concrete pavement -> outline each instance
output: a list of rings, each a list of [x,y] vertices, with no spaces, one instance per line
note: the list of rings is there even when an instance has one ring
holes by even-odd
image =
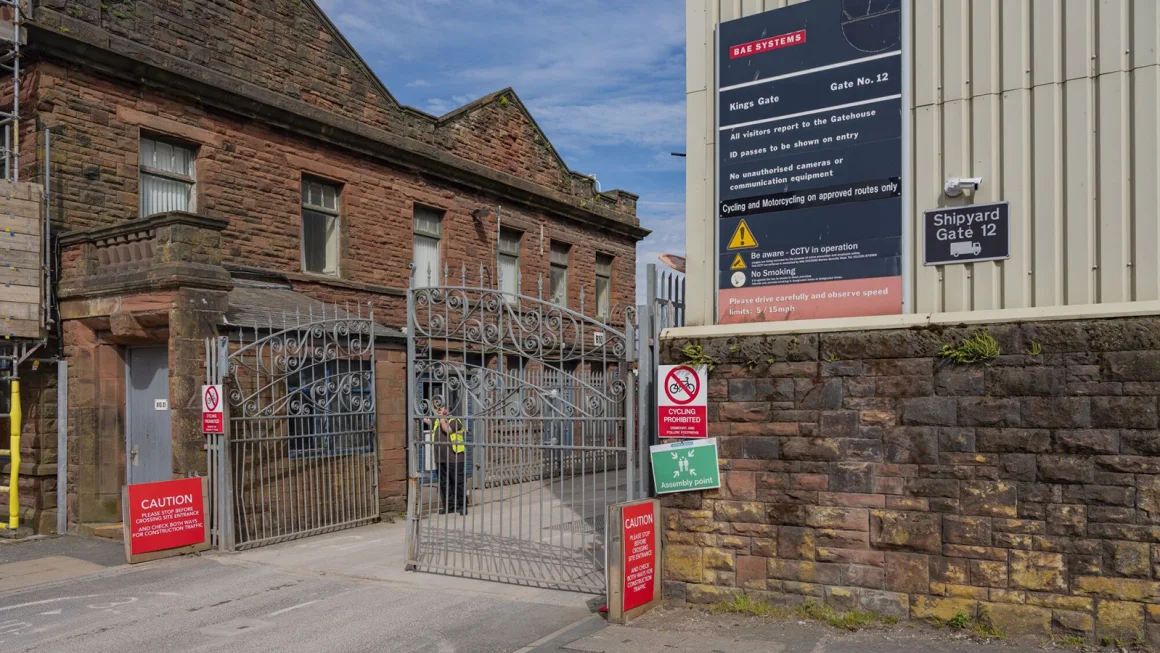
[[[153,651],[179,647],[184,651],[288,651],[511,652],[589,616],[601,601],[593,596],[403,571],[402,524],[379,524],[235,554],[210,554],[106,569],[77,578],[0,593],[0,650],[8,652],[85,650],[91,653]]]
[[[906,624],[852,633],[793,619],[762,619],[681,609],[659,609],[626,626],[609,626],[594,612],[602,597],[403,571],[403,525],[380,524],[233,554],[209,554],[120,567],[121,544],[72,538],[60,538],[0,547],[0,565],[58,564],[62,558],[89,565],[64,581],[44,574],[38,584],[0,593],[0,652],[73,651],[131,653],[179,648],[183,651],[345,651],[529,653],[988,653],[1013,650],[1009,643],[978,643],[951,631]]]
[[[0,594],[7,592],[48,582],[59,581],[96,572],[112,566],[125,564],[123,547],[122,543],[78,537],[55,537],[16,541],[0,541]]]
[[[528,653],[895,653],[1009,653],[1013,650],[1029,650],[1025,642],[1020,646],[1004,642],[982,643],[950,630],[937,631],[922,624],[909,624],[851,632],[842,631],[819,623],[787,619],[766,619],[733,615],[711,615],[701,611],[682,609],[658,609],[625,626],[590,627],[583,622],[528,651]]]

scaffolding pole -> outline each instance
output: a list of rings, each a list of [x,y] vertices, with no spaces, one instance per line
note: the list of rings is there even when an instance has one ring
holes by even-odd
[[[0,0],[0,8],[9,8],[12,14],[11,27],[11,34],[5,34],[0,26],[0,71],[12,73],[12,108],[10,112],[0,111],[0,122],[4,127],[3,165],[5,179],[15,182],[19,182],[20,118],[21,65],[21,46],[23,38],[23,19],[21,5],[21,0]]]
[[[10,403],[9,410],[10,426],[9,433],[10,437],[8,449],[0,449],[0,458],[7,458],[9,469],[8,485],[0,487],[0,496],[7,495],[8,513],[7,520],[0,519],[0,530],[9,530],[15,532],[19,526],[20,507],[19,500],[20,442],[22,424],[22,412],[19,377],[18,373],[20,365],[30,357],[42,344],[37,342],[21,342],[4,345],[0,350],[0,361],[5,365],[3,380],[9,381]]]

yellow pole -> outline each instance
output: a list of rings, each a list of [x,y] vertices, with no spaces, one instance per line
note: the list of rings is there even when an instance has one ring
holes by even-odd
[[[9,482],[9,514],[8,527],[14,532],[19,526],[19,489],[18,482],[20,459],[20,439],[22,414],[21,409],[19,381],[14,379],[11,382],[10,435],[10,462],[11,468]]]

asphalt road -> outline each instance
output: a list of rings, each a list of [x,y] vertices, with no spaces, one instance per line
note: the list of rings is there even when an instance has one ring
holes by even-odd
[[[215,554],[109,568],[90,575],[0,595],[0,651],[12,653],[28,651],[153,652],[161,650],[202,651],[273,651],[510,652],[521,648],[591,614],[592,597],[406,572],[394,564],[394,526],[381,525],[240,554]],[[381,570],[370,563],[377,554]],[[344,569],[358,570],[349,576]]]

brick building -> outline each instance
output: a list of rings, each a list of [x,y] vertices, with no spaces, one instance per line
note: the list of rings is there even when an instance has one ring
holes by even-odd
[[[383,510],[398,510],[404,488],[403,323],[410,262],[420,261],[420,281],[438,282],[443,269],[485,266],[488,279],[500,265],[505,290],[545,296],[597,318],[634,301],[635,244],[647,234],[635,216],[636,196],[621,190],[597,192],[592,179],[570,171],[511,88],[498,91],[438,118],[398,103],[312,0],[175,3],[163,1],[32,0],[22,85],[23,127],[20,165],[25,179],[44,179],[44,128],[52,131],[50,217],[59,237],[59,350],[68,361],[69,523],[119,522],[121,489],[141,453],[127,446],[127,392],[143,391],[162,373],[166,423],[172,434],[171,476],[205,472],[197,391],[204,378],[205,339],[266,313],[322,311],[322,302],[374,304],[378,333],[380,501]],[[26,371],[23,499],[26,521],[42,531],[53,522],[56,451],[55,375]]]

